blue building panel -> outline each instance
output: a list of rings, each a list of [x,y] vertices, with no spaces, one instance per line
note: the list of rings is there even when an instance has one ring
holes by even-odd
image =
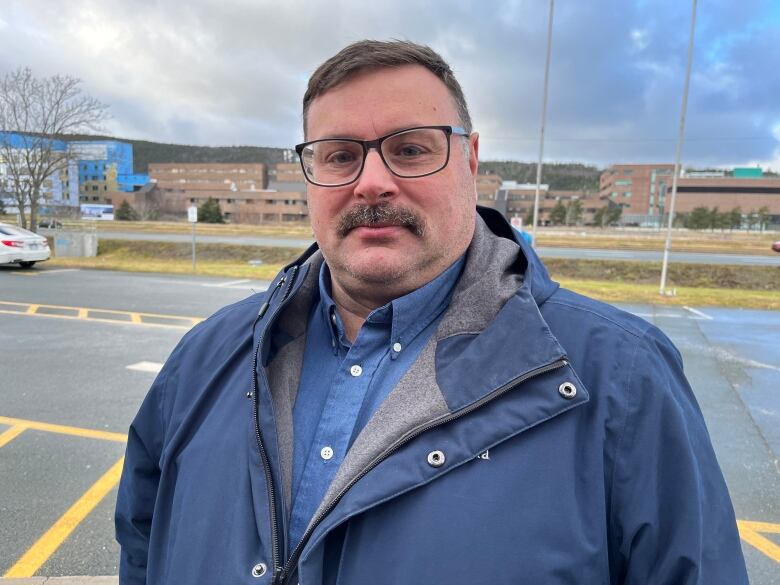
[[[125,192],[131,192],[139,189],[149,183],[149,178],[148,174],[132,174],[128,175],[119,175],[118,178],[119,190]]]

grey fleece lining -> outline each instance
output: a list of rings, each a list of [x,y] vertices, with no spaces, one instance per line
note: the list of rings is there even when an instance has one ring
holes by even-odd
[[[291,341],[280,348],[266,369],[266,373],[271,391],[277,430],[277,436],[285,502],[291,506],[292,467],[294,438],[292,413],[300,381],[306,341],[306,329],[311,306],[318,289],[320,267],[323,261],[322,252],[316,251],[306,262],[310,267],[298,292],[279,318],[278,327],[292,337]]]
[[[319,507],[318,513],[364,469],[366,465],[410,430],[449,412],[445,399],[436,382],[435,356],[437,343],[444,338],[464,333],[478,334],[490,323],[506,301],[514,295],[522,283],[522,275],[512,271],[521,249],[515,242],[493,235],[482,219],[477,215],[474,236],[468,250],[465,267],[455,288],[451,302],[436,331],[419,355],[357,437],[338,470]],[[307,261],[312,263],[304,285],[280,320],[280,326],[295,339],[279,351],[268,368],[269,381],[274,399],[285,491],[289,503],[293,448],[292,411],[299,382],[305,344],[305,330],[322,258],[318,253]]]

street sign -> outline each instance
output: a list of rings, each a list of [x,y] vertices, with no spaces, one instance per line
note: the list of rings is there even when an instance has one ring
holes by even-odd
[[[515,228],[519,230],[521,230],[523,225],[523,221],[522,217],[512,217],[510,221],[511,221],[511,225]]]
[[[196,206],[192,206],[187,208],[188,216],[188,222],[193,223],[197,223],[198,219],[198,209]]]

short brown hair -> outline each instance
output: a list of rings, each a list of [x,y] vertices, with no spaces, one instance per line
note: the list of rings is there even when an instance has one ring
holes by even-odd
[[[462,125],[469,134],[472,130],[470,117],[464,94],[449,65],[441,56],[429,47],[408,41],[395,40],[389,41],[362,40],[347,46],[317,68],[310,78],[303,100],[303,113],[304,133],[306,133],[308,110],[314,99],[348,79],[352,75],[365,70],[397,67],[413,64],[425,67],[440,79],[448,89],[453,98]]]

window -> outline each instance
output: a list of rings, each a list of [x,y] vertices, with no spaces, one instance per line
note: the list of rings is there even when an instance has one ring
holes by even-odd
[[[615,185],[618,186],[628,186],[632,185],[632,181],[631,179],[627,179],[625,180],[619,180],[615,181]]]
[[[632,175],[634,171],[632,170],[634,169],[624,169],[623,172],[624,175]]]
[[[629,198],[633,197],[632,196],[632,192],[630,191],[628,191],[624,193],[624,197]]]

